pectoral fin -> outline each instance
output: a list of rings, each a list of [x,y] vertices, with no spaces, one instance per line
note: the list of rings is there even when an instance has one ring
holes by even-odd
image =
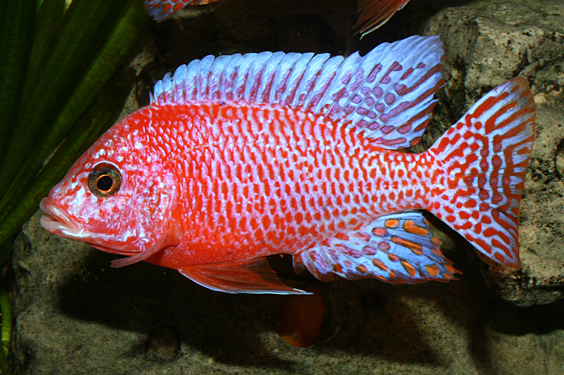
[[[90,245],[100,250],[125,255],[129,255],[127,258],[122,258],[111,261],[111,268],[119,268],[137,263],[146,260],[160,251],[166,248],[176,246],[179,244],[180,234],[181,233],[180,226],[175,219],[169,221],[167,228],[166,235],[164,235],[159,239],[150,247],[132,255],[127,252],[121,252],[114,250],[108,251],[107,248],[93,244]]]
[[[278,277],[270,266],[266,257],[253,259],[212,264],[194,265],[186,266],[179,269],[180,273],[196,283],[211,290],[234,294],[239,293],[264,294],[311,294],[304,291],[292,288],[284,284]]]

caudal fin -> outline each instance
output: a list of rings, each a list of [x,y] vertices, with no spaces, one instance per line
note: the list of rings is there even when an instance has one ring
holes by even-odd
[[[479,101],[428,150],[442,165],[443,175],[438,177],[435,190],[429,200],[429,210],[463,236],[484,255],[501,264],[516,268],[520,267],[518,237],[518,222],[519,204],[524,186],[524,181],[534,138],[535,108],[532,94],[525,79],[518,77],[498,86]]]

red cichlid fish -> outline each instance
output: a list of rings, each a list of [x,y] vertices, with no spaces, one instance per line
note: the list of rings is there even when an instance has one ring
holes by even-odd
[[[441,73],[443,50],[439,37],[412,37],[390,44],[382,44],[363,57],[356,53],[349,57],[276,52],[215,57],[209,56],[178,68],[155,85],[151,104],[116,122],[74,165],[63,180],[41,202],[43,228],[54,234],[85,242],[102,251],[129,256],[112,262],[117,267],[144,261],[174,269],[208,289],[232,293],[303,293],[282,283],[268,264],[267,256],[283,253],[293,254],[296,269],[306,268],[321,281],[329,281],[336,275],[349,279],[376,278],[389,283],[417,283],[429,280],[448,281],[457,272],[442,254],[420,210],[428,210],[448,224],[486,256],[503,265],[518,267],[518,209],[534,135],[535,104],[524,78],[514,78],[484,96],[426,152],[415,154],[397,151],[417,143],[429,120],[429,115],[436,102],[432,96],[444,84]]]
[[[358,0],[357,11],[359,16],[357,27],[362,26],[359,31],[361,34],[361,38],[377,29],[386,23],[395,13],[403,8],[410,0]],[[180,10],[188,5],[205,5],[219,0],[144,0],[144,5],[147,12],[155,21],[160,22],[171,18]]]

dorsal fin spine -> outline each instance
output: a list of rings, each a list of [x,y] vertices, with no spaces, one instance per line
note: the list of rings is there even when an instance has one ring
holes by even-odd
[[[285,89],[280,98],[280,103],[285,106],[296,107],[297,94],[299,89],[305,82],[307,75],[307,70],[320,63],[316,61],[324,61],[328,58],[328,54],[319,55],[315,55],[312,53],[308,53],[299,56],[299,57],[294,64],[292,71],[285,84]]]
[[[175,72],[173,77],[174,93],[174,100],[177,101],[181,100],[185,102],[184,88],[184,84],[186,77],[187,68],[186,65],[181,65]]]
[[[283,56],[281,61],[276,70],[273,81],[273,90],[271,90],[270,96],[268,102],[281,102],[282,96],[286,88],[286,84],[290,75],[294,72],[297,61],[301,56],[300,54],[296,53],[288,53]]]

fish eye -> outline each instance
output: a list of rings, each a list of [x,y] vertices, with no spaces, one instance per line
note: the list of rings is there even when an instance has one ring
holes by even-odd
[[[121,175],[116,167],[107,163],[100,163],[94,167],[90,174],[88,183],[90,191],[95,195],[99,197],[107,197],[113,195],[118,192],[122,181]]]

